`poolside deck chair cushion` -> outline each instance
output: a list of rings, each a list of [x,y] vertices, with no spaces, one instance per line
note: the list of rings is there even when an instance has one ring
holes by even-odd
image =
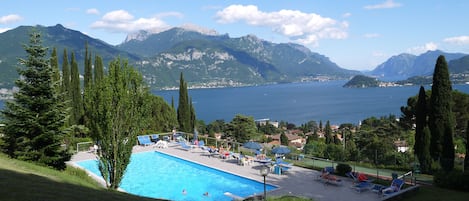
[[[150,138],[150,136],[146,135],[144,136],[138,136],[138,141],[140,145],[145,146],[152,145],[153,143]]]
[[[182,149],[187,150],[189,151],[193,149],[193,147],[189,145],[188,145],[184,142],[179,142],[180,145]]]
[[[156,143],[157,142],[159,141],[159,135],[157,134],[152,134],[151,137],[151,141]]]
[[[386,188],[382,190],[383,196],[388,196],[395,193],[399,192],[402,188],[402,186],[403,186],[405,182],[401,179],[394,179],[389,187]],[[391,187],[395,186],[395,189],[388,191],[385,190],[388,188],[393,188]]]

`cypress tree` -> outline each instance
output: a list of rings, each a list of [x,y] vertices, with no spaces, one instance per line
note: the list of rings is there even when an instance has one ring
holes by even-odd
[[[52,68],[53,73],[52,78],[53,83],[54,81],[54,85],[57,85],[60,80],[59,64],[58,59],[57,50],[54,46],[52,53],[51,52],[50,64]]]
[[[70,121],[71,125],[77,125],[82,124],[83,110],[83,104],[80,85],[80,80],[79,76],[78,65],[75,58],[75,55],[72,51],[71,58],[71,66],[72,64],[71,73],[70,89],[71,109],[71,116]]]
[[[179,102],[177,112],[177,116],[179,125],[179,129],[184,132],[192,132],[193,128],[191,124],[191,119],[192,119],[191,115],[191,111],[188,94],[187,88],[187,84],[184,80],[183,74],[181,72],[180,77],[179,98]]]
[[[70,67],[69,67],[67,51],[65,48],[63,52],[62,75],[62,88],[61,86],[62,91],[61,92],[66,96],[68,101],[68,99],[70,92]]]
[[[19,73],[22,78],[17,80],[15,83],[19,89],[14,95],[14,101],[7,101],[5,107],[1,113],[5,124],[3,149],[10,157],[28,161],[35,161],[59,169],[66,169],[65,161],[70,160],[70,155],[61,145],[63,138],[64,121],[66,117],[65,108],[62,101],[59,101],[58,92],[54,86],[53,79],[53,70],[50,64],[50,60],[46,58],[47,48],[43,47],[40,33],[33,32],[30,36],[30,44],[24,47],[27,53],[27,59],[20,59],[19,62],[24,68],[19,68]]]
[[[89,53],[88,44],[88,42],[86,42],[85,47],[84,68],[84,89],[87,90],[85,89],[89,86],[93,79],[92,71],[91,58],[91,53]]]
[[[324,133],[325,139],[325,143],[328,144],[329,144],[333,143],[332,130],[330,126],[330,122],[328,121],[327,121],[324,129],[325,135]]]
[[[432,92],[430,99],[430,111],[428,124],[431,132],[431,137],[430,152],[433,159],[438,160],[441,166],[446,171],[451,171],[454,167],[454,151],[453,134],[454,130],[453,125],[454,123],[451,105],[452,97],[452,88],[449,76],[448,66],[444,56],[440,55],[437,60],[433,76]]]
[[[426,97],[425,90],[423,86],[421,86],[419,92],[416,108],[415,119],[416,124],[415,135],[415,139],[414,150],[416,154],[420,164],[421,171],[425,173],[429,173],[431,169],[431,159],[429,150],[430,146],[430,135],[429,130],[427,124],[427,110]]]
[[[95,57],[94,66],[94,82],[98,82],[97,81],[102,79],[104,75],[104,71],[103,62],[102,58],[100,56],[96,55]]]
[[[289,143],[288,138],[285,133],[281,133],[280,137],[280,141],[281,145],[288,146]]]
[[[85,103],[90,121],[90,129],[94,140],[99,143],[100,148],[98,152],[98,163],[99,169],[108,187],[116,190],[119,186],[127,166],[130,162],[133,147],[136,143],[137,136],[147,121],[148,116],[146,104],[150,93],[143,82],[143,78],[135,69],[128,65],[127,61],[123,61],[116,59],[110,63],[109,68],[108,75],[96,83],[85,92]]]

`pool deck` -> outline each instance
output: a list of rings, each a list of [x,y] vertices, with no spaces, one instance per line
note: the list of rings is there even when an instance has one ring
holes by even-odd
[[[350,187],[352,184],[352,180],[348,178],[341,178],[342,184],[338,186],[330,184],[325,185],[324,183],[315,180],[321,172],[295,166],[284,174],[280,175],[269,173],[266,178],[266,183],[279,187],[277,189],[267,192],[267,196],[293,195],[312,198],[316,201],[374,201],[382,199],[377,194],[370,191],[359,193]],[[205,151],[198,148],[188,151],[181,148],[176,144],[170,144],[169,148],[157,148],[154,146],[136,146],[132,149],[134,153],[152,151],[157,151],[182,158],[194,162],[218,169],[261,182],[263,182],[263,178],[260,174],[260,169],[261,164],[255,162],[250,165],[242,166],[237,164],[235,159],[229,159],[223,160],[217,157],[208,157]],[[97,158],[93,153],[85,152],[79,152],[72,157],[71,162],[93,159]]]

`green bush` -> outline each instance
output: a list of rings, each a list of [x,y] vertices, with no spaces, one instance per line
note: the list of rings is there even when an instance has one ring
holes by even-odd
[[[440,171],[434,174],[434,182],[438,187],[450,189],[463,191],[468,192],[469,190],[469,173],[467,172],[464,173],[459,171],[452,171],[448,173],[441,171]]]
[[[337,175],[344,176],[345,176],[345,174],[352,171],[352,167],[351,166],[347,164],[339,163],[336,167],[336,171],[335,171]]]

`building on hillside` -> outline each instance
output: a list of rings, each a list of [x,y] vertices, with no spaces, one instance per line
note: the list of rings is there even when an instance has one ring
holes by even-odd
[[[404,140],[397,139],[399,140],[395,141],[394,140],[394,145],[397,149],[398,152],[403,152],[403,153],[408,151],[409,149],[409,147],[406,141]]]
[[[267,123],[271,124],[272,125],[276,128],[280,127],[279,126],[279,122],[277,121],[269,121],[271,120],[267,118],[265,119],[259,119],[255,120],[255,123],[260,126],[264,126],[268,124]]]
[[[306,142],[306,139],[301,137],[297,135],[290,134],[286,133],[288,134],[285,134],[288,139],[288,146],[293,146],[298,148],[301,149]],[[278,135],[274,135],[270,138],[272,138],[272,140],[269,144],[275,145],[279,145],[281,144],[280,139],[280,134],[276,134]]]

